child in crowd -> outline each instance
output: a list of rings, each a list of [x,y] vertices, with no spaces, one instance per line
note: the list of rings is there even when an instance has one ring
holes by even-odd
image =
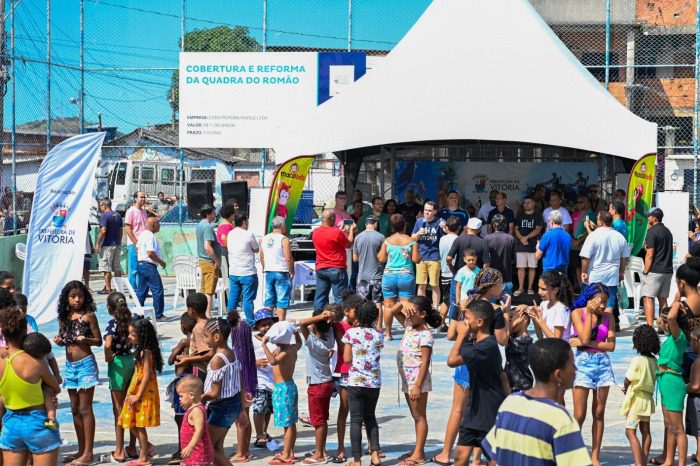
[[[445,438],[442,451],[432,458],[432,461],[442,466],[449,465],[453,446],[458,434],[466,408],[470,398],[470,371],[466,364],[456,367],[454,372],[453,399],[445,434]],[[456,307],[448,328],[447,338],[452,341],[456,340],[458,326],[463,324],[466,308],[470,301],[481,299],[490,301],[500,299],[503,287],[502,274],[495,269],[487,267],[480,271],[474,281],[473,287],[464,299]],[[504,314],[500,306],[494,305],[495,316],[490,329],[491,333],[496,335],[497,342],[505,346],[508,342],[508,336]],[[481,456],[481,447],[475,447],[473,464],[479,464]],[[507,383],[507,377],[504,371],[501,375],[504,388]]]
[[[209,347],[205,327],[207,320],[206,311],[207,313],[208,303],[206,295],[199,293],[192,293],[186,298],[187,311],[190,316],[197,321],[192,330],[190,337],[189,353],[187,355],[183,354],[176,358],[176,366],[184,365],[188,365],[192,367],[192,373],[197,376],[204,382],[206,378],[207,365],[213,354],[213,350]]]
[[[598,282],[589,285],[573,303],[573,309],[571,313],[572,333],[569,343],[575,350],[575,360],[577,369],[573,392],[574,416],[581,427],[586,418],[588,394],[592,389],[594,393],[591,407],[592,417],[592,464],[598,464],[604,429],[604,414],[610,387],[616,384],[609,353],[615,350],[616,342],[613,313],[606,312],[608,296],[607,288]]]
[[[686,389],[688,394],[686,408],[686,433],[690,436],[696,437],[697,445],[696,452],[700,452],[700,361],[696,358],[691,367],[689,379]],[[696,328],[690,333],[691,342],[691,346],[694,353],[700,354],[700,328]],[[697,462],[697,453],[691,458],[693,462]]]
[[[375,326],[378,315],[377,306],[371,302],[365,302],[354,309],[355,321],[354,327],[348,329],[343,338],[343,359],[350,367],[345,384],[351,417],[351,444],[353,459],[347,466],[360,466],[362,453],[362,426],[364,425],[368,435],[371,464],[376,466],[381,465],[378,427],[375,412],[381,386],[381,351],[384,345],[384,333],[377,330]]]
[[[269,363],[273,368],[274,387],[272,396],[275,426],[279,428],[284,428],[284,447],[282,453],[277,455],[267,463],[273,466],[294,464],[296,460],[293,452],[296,440],[296,424],[298,420],[298,391],[293,379],[298,353],[301,342],[299,335],[293,326],[288,321],[274,323],[262,339],[262,346]],[[274,343],[278,348],[274,355],[268,346],[268,342]]]
[[[81,281],[70,281],[63,288],[60,294],[57,308],[59,332],[53,340],[57,345],[66,347],[66,368],[63,386],[67,389],[69,393],[74,425],[78,440],[78,453],[69,456],[70,466],[80,466],[94,462],[93,445],[94,447],[95,419],[93,409],[94,388],[99,382],[97,361],[90,347],[102,345],[102,339],[95,312],[94,300],[87,287]]]
[[[469,248],[464,250],[464,266],[457,271],[454,278],[456,285],[456,290],[455,295],[458,301],[455,305],[459,305],[460,301],[467,299],[468,293],[474,286],[474,282],[481,269],[477,265],[477,255],[474,249]]]
[[[156,332],[153,326],[146,318],[141,317],[132,321],[129,327],[129,342],[133,348],[136,362],[135,371],[128,389],[124,405],[117,423],[124,429],[133,429],[138,439],[140,448],[139,457],[128,465],[131,466],[140,466],[149,465],[154,447],[148,440],[146,428],[160,426],[160,400],[156,373],[162,372],[163,362]]]
[[[269,328],[277,321],[277,317],[271,309],[263,308],[256,311],[254,315],[255,322],[253,327],[256,331],[252,338],[256,361],[257,371],[257,387],[253,402],[253,420],[256,432],[256,440],[254,444],[255,448],[266,448],[267,444],[272,438],[267,431],[272,413],[273,413],[272,394],[274,385],[272,369],[263,349],[262,340]],[[273,353],[277,350],[276,345],[269,344]]]
[[[51,343],[43,334],[35,332],[27,335],[24,340],[22,347],[25,352],[34,358],[46,361],[51,351]],[[47,414],[47,418],[44,422],[44,426],[55,431],[59,428],[56,418],[56,404],[53,402],[57,395],[52,389],[43,383],[42,388],[44,396],[45,407]]]
[[[14,296],[17,307],[24,313],[27,320],[28,325],[34,333],[40,331],[36,322],[35,318],[28,314],[28,300],[25,294],[17,293]]]
[[[227,466],[229,463],[224,451],[224,440],[230,428],[240,415],[242,406],[241,371],[239,362],[236,358],[234,353],[228,345],[231,327],[238,325],[239,313],[231,312],[229,319],[215,318],[208,320],[205,326],[205,334],[207,342],[213,353],[208,365],[202,400],[206,402],[209,414],[208,422],[211,439],[214,450],[214,465],[219,466]]]
[[[0,288],[6,289],[9,293],[14,295],[16,292],[16,283],[15,276],[11,272],[5,271],[0,271]]]
[[[655,388],[658,367],[656,357],[660,349],[659,337],[655,329],[648,325],[644,324],[637,327],[633,334],[633,346],[639,354],[630,363],[625,376],[623,391],[626,395],[620,410],[621,415],[626,417],[626,435],[632,450],[635,466],[641,466],[646,465],[651,445],[650,422],[650,416],[655,412],[653,396]],[[641,445],[636,435],[637,426],[642,436]]]
[[[124,462],[128,456],[130,452],[136,453],[135,437],[131,434],[129,446],[125,451],[124,442],[124,429],[116,422],[123,408],[127,390],[134,372],[135,363],[129,338],[129,326],[132,319],[132,315],[127,304],[125,296],[119,292],[111,292],[107,299],[107,309],[112,319],[108,322],[104,339],[105,348],[104,353],[108,368],[108,376],[115,422],[115,432],[116,436],[115,449],[111,455],[111,461],[116,462]]]
[[[455,455],[455,466],[466,466],[473,449],[480,446],[486,435],[495,423],[497,411],[506,396],[501,377],[502,372],[501,355],[495,336],[490,331],[495,313],[492,304],[479,298],[470,302],[464,310],[466,319],[457,325],[457,337],[448,357],[448,366],[455,367],[468,364],[473,393],[468,408],[461,425]],[[473,344],[467,343],[470,338],[475,339]],[[480,459],[475,455],[476,462]]]
[[[214,453],[207,423],[207,412],[202,402],[203,390],[203,383],[198,377],[191,375],[185,375],[177,384],[177,394],[180,399],[179,403],[185,410],[182,425],[179,431],[180,447],[182,458],[182,464],[186,466],[200,466],[214,464]]]
[[[300,322],[300,330],[305,339],[308,352],[307,369],[309,422],[315,428],[315,449],[312,455],[303,460],[302,464],[307,465],[322,464],[327,462],[326,445],[330,404],[334,386],[330,363],[334,352],[335,344],[334,332],[332,325],[335,319],[335,315],[332,310],[314,310],[313,316]]]
[[[363,298],[349,290],[343,293],[343,298],[341,306],[340,315],[338,315],[339,310],[337,306],[329,309],[336,313],[334,329],[337,347],[337,360],[334,372],[335,379],[339,400],[339,406],[337,418],[337,424],[338,447],[336,453],[330,460],[334,463],[345,463],[347,459],[344,440],[346,432],[347,420],[349,411],[346,384],[349,371],[350,365],[344,361],[343,354],[344,344],[342,340],[346,332],[355,325],[356,319],[355,314],[355,310],[366,301]],[[381,326],[381,321],[377,323]]]
[[[175,413],[175,421],[178,428],[178,435],[180,435],[185,410],[180,403],[180,398],[177,392],[177,387],[180,380],[187,375],[191,375],[192,371],[190,364],[183,364],[175,367],[175,373],[176,377],[171,381],[166,390],[166,396],[170,401]],[[182,355],[186,356],[189,352],[190,338],[193,329],[196,324],[196,320],[190,316],[188,312],[184,312],[181,316],[180,321],[180,325],[181,331],[184,336],[172,349],[167,363],[172,366],[176,363],[178,356]],[[181,459],[181,452],[178,450],[172,454],[170,464],[178,464]]]
[[[665,449],[666,457],[663,464],[674,464],[675,452],[678,448],[679,466],[685,466],[687,453],[687,440],[683,423],[683,410],[685,406],[686,385],[683,374],[683,356],[687,347],[687,319],[685,313],[681,311],[682,302],[678,299],[669,307],[662,310],[657,322],[659,328],[666,332],[667,336],[660,349],[658,361],[659,371],[657,375],[657,381],[660,395],[665,428]],[[683,297],[683,282],[678,280],[679,288],[679,296]]]
[[[570,334],[571,320],[569,307],[572,301],[573,291],[570,283],[565,274],[557,271],[545,271],[540,277],[538,285],[538,293],[541,299],[540,306],[536,304],[529,314],[534,324],[535,331],[539,339],[544,338],[560,338],[568,342]]]
[[[406,328],[397,355],[397,364],[403,392],[415,424],[416,438],[416,443],[413,451],[401,457],[401,466],[412,466],[425,463],[425,444],[428,432],[428,426],[426,410],[429,392],[432,391],[432,381],[430,369],[434,340],[429,327],[438,328],[442,323],[442,318],[438,311],[432,308],[430,300],[424,296],[418,296],[410,299],[408,303],[399,303],[389,310],[400,323]]]
[[[512,393],[531,389],[534,383],[534,379],[530,370],[528,359],[528,353],[533,341],[528,330],[530,319],[528,315],[528,306],[522,305],[514,309],[511,324],[511,329],[505,351],[506,361],[504,370],[507,376],[510,388]]]

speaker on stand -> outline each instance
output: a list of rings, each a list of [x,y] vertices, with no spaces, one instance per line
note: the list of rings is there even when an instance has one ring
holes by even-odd
[[[223,205],[232,200],[237,201],[239,208],[239,212],[249,215],[249,190],[247,181],[226,181],[221,183],[221,187],[222,205]]]
[[[192,182],[187,182],[186,187],[187,203],[188,205],[189,217],[193,219],[201,219],[201,214],[200,212],[204,205],[213,206],[214,202],[213,189],[213,183],[209,181],[196,181]]]

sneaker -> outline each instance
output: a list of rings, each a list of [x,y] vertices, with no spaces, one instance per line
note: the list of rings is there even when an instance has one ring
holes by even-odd
[[[156,317],[156,321],[159,322],[167,322],[169,320],[167,316],[163,315]]]

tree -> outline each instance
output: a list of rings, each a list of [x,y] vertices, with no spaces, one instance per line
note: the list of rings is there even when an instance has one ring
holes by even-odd
[[[184,50],[187,52],[255,52],[262,51],[262,46],[249,33],[248,28],[240,26],[232,28],[225,26],[219,26],[214,28],[194,30],[185,34],[185,45]],[[172,77],[171,82],[171,86],[166,96],[174,112],[178,110],[179,104],[179,71],[174,71]]]

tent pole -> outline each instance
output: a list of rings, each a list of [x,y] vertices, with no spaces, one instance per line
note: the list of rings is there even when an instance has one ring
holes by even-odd
[[[693,205],[697,208],[698,196],[698,176],[697,172],[698,168],[698,128],[700,108],[700,47],[700,1],[696,1],[696,19],[695,42],[695,65],[694,69],[695,87],[694,109],[693,126]]]
[[[347,46],[347,50],[349,53],[352,49],[352,0],[348,0],[348,31]]]
[[[610,62],[610,53],[611,31],[611,0],[606,0],[606,11],[605,34],[605,87],[607,91],[609,88]]]

